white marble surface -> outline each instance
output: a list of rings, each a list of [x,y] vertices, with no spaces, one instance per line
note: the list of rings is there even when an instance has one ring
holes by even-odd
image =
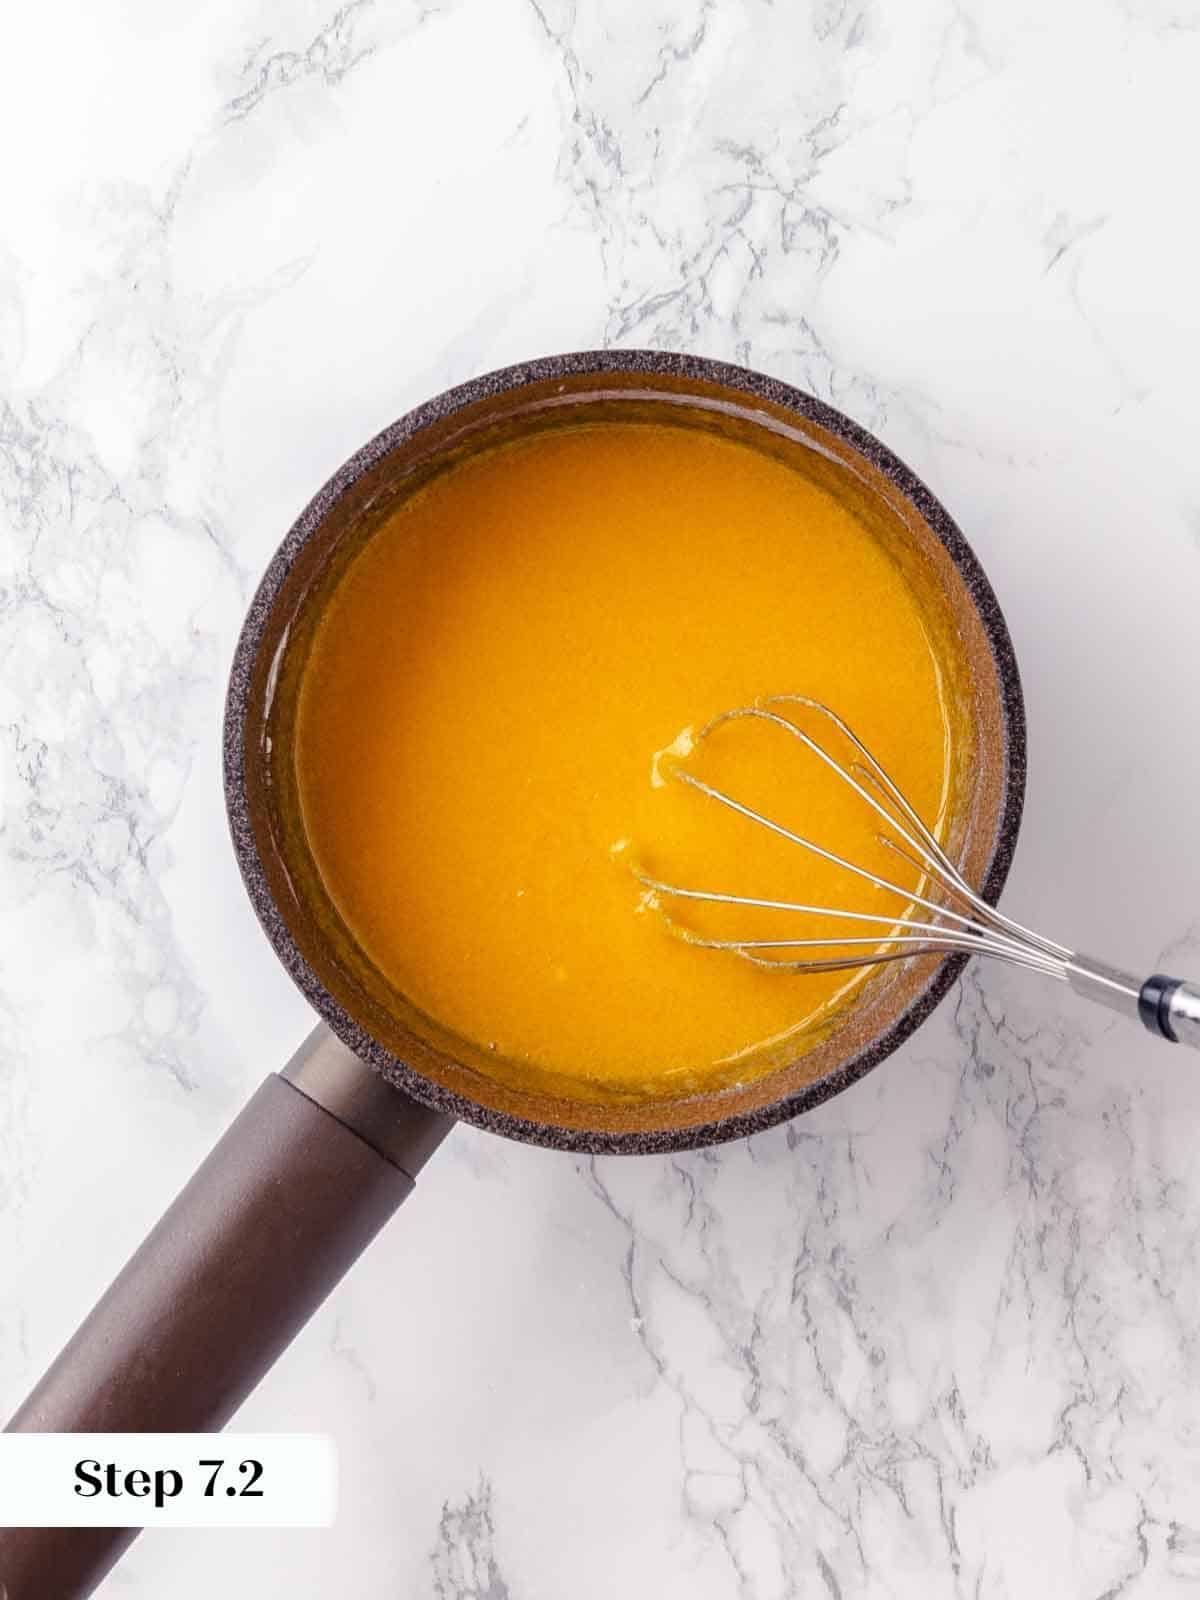
[[[409,405],[454,380],[532,353],[606,342],[661,345],[742,360],[814,390],[876,430],[930,482],[967,529],[1005,604],[1026,676],[1032,743],[1029,807],[1008,904],[1051,932],[1137,966],[1200,964],[1200,539],[1197,0],[578,0],[213,0],[42,0],[5,11],[0,60],[0,1411],[14,1404],[243,1098],[308,1025],[245,904],[226,842],[216,756],[224,671],[254,577],[300,504],[354,446]],[[673,1160],[582,1162],[458,1131],[405,1210],[243,1411],[247,1427],[332,1430],[342,1448],[345,1506],[334,1532],[148,1535],[103,1588],[115,1600],[274,1596],[460,1600],[654,1600],[1185,1596],[1200,1582],[1200,1066],[1034,982],[976,970],[911,1045],[841,1100],[747,1144]]]

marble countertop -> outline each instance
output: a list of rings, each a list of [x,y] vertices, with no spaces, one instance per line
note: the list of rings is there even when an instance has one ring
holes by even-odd
[[[446,384],[533,353],[608,343],[685,349],[754,365],[813,391],[874,429],[926,479],[967,531],[1000,593],[1022,662],[1032,734],[1028,810],[1007,905],[1057,937],[1138,968],[1200,969],[1200,451],[1197,447],[1200,7],[1196,0],[916,0],[900,8],[849,0],[348,0],[47,0],[6,14],[0,62],[0,1047],[0,1411],[11,1409],[256,1082],[284,1059],[310,1021],[245,903],[226,838],[217,757],[224,673],[255,578],[301,503],[362,439]],[[1184,1596],[1200,1581],[1200,1065],[1035,980],[976,967],[909,1045],[843,1098],[753,1141],[675,1159],[578,1160],[457,1130],[405,1208],[241,1413],[246,1428],[332,1431],[341,1447],[344,1509],[333,1532],[148,1534],[102,1589],[113,1600],[261,1596],[526,1600]]]

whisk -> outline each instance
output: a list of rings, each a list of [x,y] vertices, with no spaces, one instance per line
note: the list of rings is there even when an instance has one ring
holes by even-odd
[[[1137,977],[1046,938],[989,905],[971,887],[891,777],[844,720],[823,703],[802,695],[779,695],[718,714],[693,737],[692,751],[722,726],[744,719],[764,722],[799,742],[869,806],[884,827],[876,839],[920,872],[922,893],[895,883],[768,816],[673,761],[664,774],[903,903],[893,916],[672,884],[635,867],[635,874],[676,934],[694,945],[727,952],[757,965],[794,972],[831,972],[954,952],[984,955],[1068,984],[1078,994],[1143,1023],[1156,1036],[1200,1049],[1200,986],[1158,973],[1140,982]],[[691,901],[836,920],[847,925],[846,937],[710,938],[680,925],[663,907],[663,900]],[[844,765],[792,718],[797,711],[812,713],[838,732],[855,755]]]

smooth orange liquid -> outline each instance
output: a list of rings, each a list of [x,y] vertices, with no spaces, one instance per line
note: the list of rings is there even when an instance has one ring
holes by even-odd
[[[332,899],[371,961],[417,1007],[460,1035],[516,1063],[632,1092],[672,1091],[748,1074],[762,1045],[795,1034],[798,1047],[862,979],[760,972],[735,956],[681,943],[645,899],[629,863],[699,886],[896,913],[904,906],[671,781],[653,782],[654,755],[725,708],[793,690],[828,701],[857,729],[932,823],[943,812],[954,756],[939,667],[914,594],[888,554],[864,526],[806,477],[755,449],[692,429],[634,422],[563,428],[481,453],[424,487],[372,536],[339,583],[320,623],[301,682],[294,753],[304,824],[316,863]],[[913,885],[917,874],[878,846],[870,812],[783,734],[739,723],[699,747],[686,766],[828,846]],[[671,915],[706,932],[813,934],[815,928],[772,913],[719,914],[675,904]]]

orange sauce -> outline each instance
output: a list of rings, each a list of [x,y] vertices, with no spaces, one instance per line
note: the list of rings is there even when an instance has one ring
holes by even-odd
[[[916,597],[899,568],[868,529],[808,477],[754,448],[687,427],[611,422],[569,426],[481,452],[424,486],[369,538],[341,579],[323,614],[301,679],[294,755],[305,833],[328,893],[370,961],[421,1011],[506,1061],[628,1092],[676,1091],[750,1073],[763,1046],[792,1035],[797,1049],[846,1003],[862,977],[762,972],[734,956],[681,943],[646,898],[630,864],[695,886],[896,913],[904,906],[670,780],[670,762],[655,755],[723,709],[791,690],[828,701],[859,731],[931,823],[944,812],[956,757],[939,664]],[[727,726],[687,757],[687,768],[875,870],[915,885],[917,874],[877,845],[871,813],[785,734],[746,723]],[[817,930],[775,913],[719,913],[674,903],[670,915],[705,933],[801,935]]]

